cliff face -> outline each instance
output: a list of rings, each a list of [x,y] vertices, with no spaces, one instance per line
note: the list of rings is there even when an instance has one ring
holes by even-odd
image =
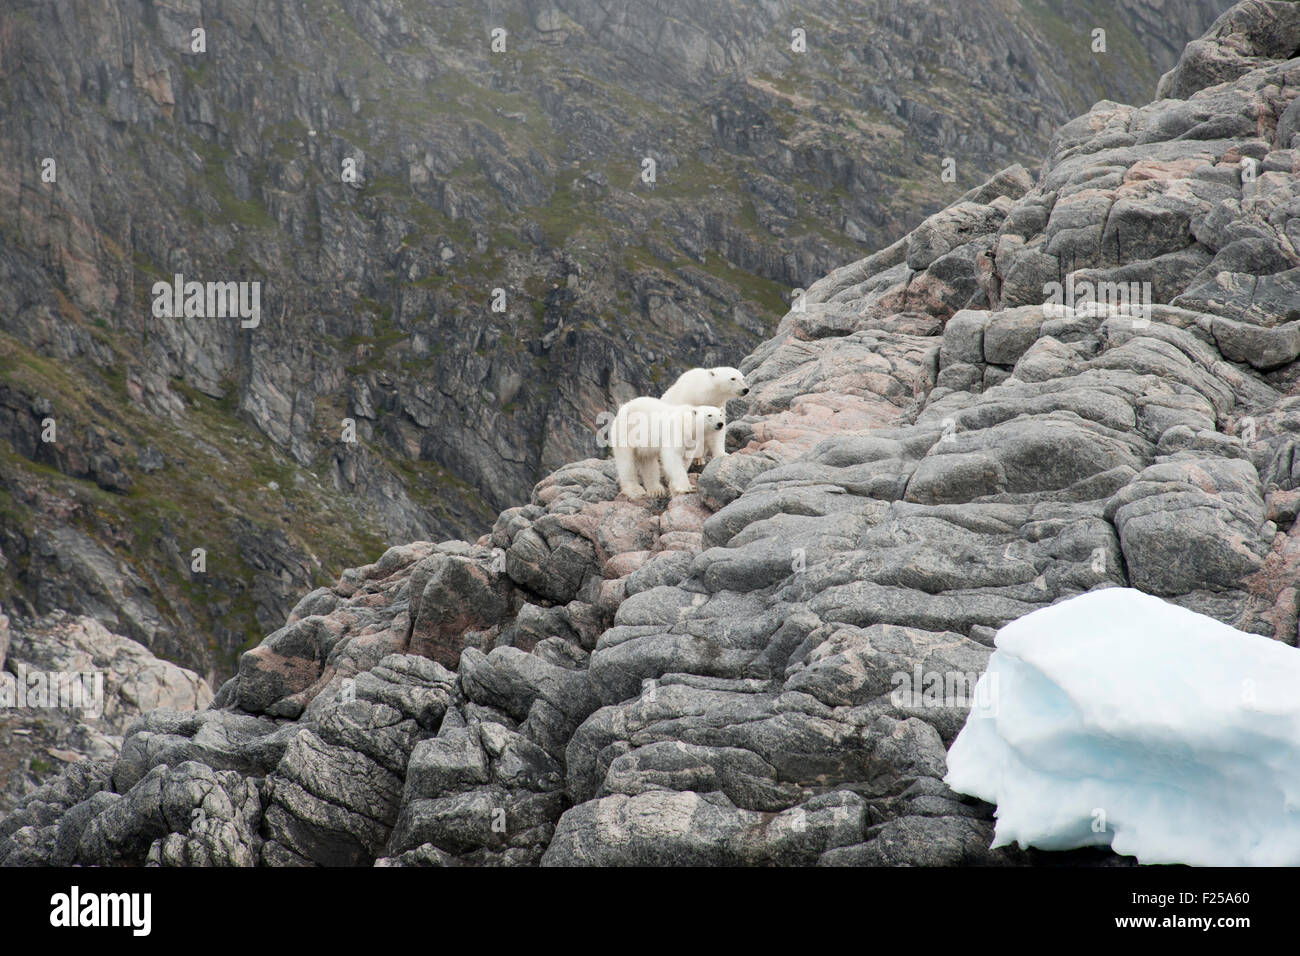
[[[230,674],[239,651],[282,622],[298,596],[386,542],[480,533],[549,470],[594,453],[594,416],[696,364],[732,364],[771,332],[793,288],[892,240],[907,226],[1011,161],[1034,162],[1057,124],[1101,98],[1144,100],[1171,49],[1211,21],[1218,4],[1129,0],[1108,12],[1066,3],[792,2],[531,2],[527,5],[377,0],[68,3],[20,0],[0,15],[0,435],[0,597],[25,619],[60,609],[84,613],[217,680]],[[189,281],[261,281],[261,321],[155,318],[151,287],[180,273]],[[1107,29],[1107,53],[1092,53],[1092,29]],[[490,49],[494,28],[506,29],[504,53]],[[791,50],[793,28],[806,31],[806,51]],[[47,418],[58,426],[55,442],[40,440]],[[646,158],[655,161],[655,183],[641,179]],[[344,441],[344,419],[355,421],[357,441]]]
[[[116,759],[79,763],[0,823],[3,862],[214,864],[1035,863],[1038,855],[989,849],[992,810],[943,787],[945,751],[963,721],[996,628],[1028,612],[1098,586],[1131,585],[1249,631],[1296,643],[1300,488],[1300,3],[1251,0],[1225,14],[1160,83],[1160,99],[1141,109],[1104,101],[1055,133],[1037,179],[1013,164],[888,247],[813,283],[805,311],[792,311],[743,364],[753,390],[730,426],[734,453],[705,467],[697,493],[650,506],[617,499],[611,464],[593,458],[560,467],[478,541],[406,544],[306,595],[201,713],[154,710],[131,728]],[[1138,293],[1087,301],[1099,281]]]

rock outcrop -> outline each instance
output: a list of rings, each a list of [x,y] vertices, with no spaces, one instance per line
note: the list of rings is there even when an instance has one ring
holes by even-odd
[[[598,864],[1008,864],[1040,861],[1040,855],[990,849],[992,809],[944,787],[945,751],[962,725],[997,628],[1033,610],[1099,587],[1131,585],[1245,630],[1296,644],[1300,477],[1300,296],[1300,144],[1293,121],[1300,92],[1300,3],[1248,0],[1222,17],[1160,84],[1166,96],[1140,109],[1104,101],[1056,133],[1038,178],[1013,165],[877,254],[826,275],[742,365],[752,390],[730,426],[731,455],[708,463],[695,494],[648,506],[616,499],[611,463],[592,459],[559,468],[476,543],[408,544],[304,597],[285,624],[248,655],[205,712],[151,711],[132,726],[117,758],[81,764],[28,798],[0,824],[2,862],[319,865]]]
[[[634,395],[656,393],[685,367],[732,363],[770,334],[795,288],[886,242],[1000,166],[1037,159],[1055,127],[1098,98],[1146,99],[1170,52],[1209,24],[1222,0],[1128,0],[1109,14],[1080,17],[1073,0],[1004,4],[942,0],[710,0],[543,0],[501,5],[469,0],[136,0],[107,4],[10,0],[0,13],[0,466],[0,602],[27,619],[59,609],[90,616],[217,683],[232,674],[240,652],[283,623],[298,597],[389,542],[477,535],[556,466],[595,454],[596,414]],[[180,275],[188,282],[261,282],[258,326],[213,316],[172,319],[154,315],[154,284]],[[1093,53],[1092,29],[1107,29],[1111,46]],[[793,29],[806,30],[806,49],[792,50]],[[492,30],[505,28],[504,51],[494,52]]]
[[[92,618],[56,613],[33,623],[14,626],[0,613],[0,807],[5,811],[65,765],[117,757],[128,728],[142,714],[161,708],[182,711],[201,711],[213,701],[213,692],[199,675],[156,657],[136,641],[109,631]]]

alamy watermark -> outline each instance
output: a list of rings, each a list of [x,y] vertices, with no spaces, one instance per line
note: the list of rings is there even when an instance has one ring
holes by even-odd
[[[1064,282],[1049,282],[1043,286],[1044,304],[1062,307],[1069,310],[1093,314],[1118,312],[1132,318],[1143,326],[1151,322],[1152,288],[1150,281],[1119,283],[1104,281],[1078,280],[1070,273]]]
[[[979,672],[945,671],[927,671],[917,662],[911,672],[899,671],[891,675],[891,683],[894,688],[889,698],[896,707],[910,709],[935,708],[955,708],[968,709],[981,716],[997,716],[998,674],[985,673],[983,681]]]
[[[692,447],[703,443],[709,431],[708,422],[695,415],[670,415],[664,416],[642,412],[633,412],[621,417],[611,412],[600,412],[597,417],[596,441],[600,448],[624,447],[645,448],[678,447]]]
[[[23,663],[15,663],[15,672],[0,672],[0,708],[80,709],[88,716],[94,718],[102,716],[104,696],[104,672],[48,671],[29,670]]]
[[[50,899],[51,910],[49,920],[51,926],[57,928],[102,927],[131,929],[133,936],[140,937],[151,935],[152,895],[146,892],[117,893],[103,892],[81,892],[79,885],[72,885],[67,893],[55,893]]]
[[[155,318],[217,318],[238,317],[242,328],[256,328],[260,324],[261,310],[261,283],[257,281],[192,281],[186,282],[182,274],[176,273],[172,282],[160,280],[152,286],[153,303],[152,313]]]

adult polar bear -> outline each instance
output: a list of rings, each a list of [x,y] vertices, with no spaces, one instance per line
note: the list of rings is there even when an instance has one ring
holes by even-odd
[[[707,445],[710,433],[723,431],[725,420],[723,409],[716,407],[672,404],[652,397],[638,397],[620,407],[614,421],[612,438],[613,454],[621,493],[631,500],[652,497],[692,493],[687,468],[694,451]],[[667,478],[669,487],[665,490],[661,478]]]
[[[697,446],[687,460],[705,461],[725,454],[725,407],[728,400],[748,395],[749,389],[742,373],[737,369],[730,367],[695,368],[683,373],[663,395],[661,400],[667,404],[698,406],[715,406],[724,410],[723,427],[709,430],[701,446]]]

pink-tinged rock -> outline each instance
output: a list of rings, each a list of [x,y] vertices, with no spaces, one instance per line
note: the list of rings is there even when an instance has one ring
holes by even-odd
[[[172,118],[175,101],[169,68],[164,57],[154,54],[154,48],[148,44],[134,43],[133,48],[132,74],[135,84],[145,92],[160,108],[165,117]]]
[[[789,343],[771,352],[751,377],[755,383],[744,422],[749,428],[748,452],[762,450],[778,460],[790,461],[831,434],[894,426],[905,409],[931,389],[937,369],[935,358],[940,343],[936,338],[877,331],[850,338],[804,343]]]
[[[626,581],[623,577],[603,581],[601,585],[597,605],[598,610],[603,614],[612,617],[626,596]]]
[[[408,646],[402,651],[427,657],[453,669],[457,666],[464,643],[465,631],[486,630],[503,621],[511,609],[507,594],[508,586],[500,577],[475,560],[449,555],[433,569],[419,596],[412,596],[411,605],[415,616]]]
[[[584,649],[591,650],[602,632],[612,624],[612,615],[605,614],[597,605],[581,601],[572,601],[566,607],[570,624],[578,635]]]
[[[417,541],[388,549],[376,562],[361,567],[347,569],[343,571],[334,589],[341,597],[351,597],[358,589],[375,582],[382,582],[395,577],[404,577],[415,563],[437,551],[437,547],[433,542]]]
[[[104,275],[99,266],[101,250],[105,245],[102,239],[107,238],[90,220],[74,213],[71,208],[58,203],[50,218],[58,222],[65,244],[58,246],[57,254],[67,287],[77,307],[88,312],[99,314],[109,314],[117,302],[119,293],[116,283]]]
[[[274,709],[285,712],[284,716],[300,714],[320,693],[335,693],[344,680],[371,669],[388,654],[403,653],[410,616],[402,614],[393,619],[391,626],[356,635],[340,646],[320,675],[309,687],[278,702]]]
[[[929,273],[922,273],[895,295],[882,299],[880,304],[888,313],[923,312],[944,319],[949,318],[963,307],[969,294],[962,295],[949,284]]]
[[[640,568],[649,558],[653,552],[645,550],[626,552],[613,556],[605,562],[602,568],[602,576],[607,579],[620,578]]]
[[[1300,512],[1300,489],[1284,491],[1275,491],[1266,496],[1266,517],[1280,526],[1286,526],[1295,522]]]
[[[1239,146],[1233,145],[1226,150],[1221,156],[1217,165],[1239,165],[1244,156]]]
[[[1148,180],[1167,180],[1190,179],[1197,168],[1201,166],[1214,163],[1215,159],[1213,154],[1207,152],[1194,157],[1168,161],[1142,160],[1135,163],[1128,169],[1123,178],[1124,184]]]
[[[240,657],[239,678],[239,702],[241,707],[253,713],[261,713],[278,701],[306,689],[320,676],[321,662],[309,658],[283,655],[263,643]]]
[[[671,500],[659,520],[660,535],[676,532],[698,532],[702,531],[704,521],[713,514],[703,503],[698,495],[676,496]]]
[[[387,607],[391,602],[392,598],[390,594],[383,592],[372,592],[366,591],[354,597],[353,607],[380,608]]]
[[[363,570],[363,579],[369,581],[380,581],[385,580],[405,570],[418,561],[438,551],[437,547],[433,542],[417,541],[390,548],[373,564],[366,566]]]
[[[1277,534],[1272,549],[1258,570],[1245,579],[1245,586],[1250,596],[1237,627],[1254,631],[1260,629],[1251,626],[1262,622],[1276,639],[1294,646],[1300,641],[1300,523],[1292,528],[1290,534]]]
[[[601,517],[607,509],[608,502],[601,502],[574,514],[553,514],[550,518],[556,525],[594,542],[596,531],[600,523]]]
[[[660,551],[672,551],[676,550],[694,552],[700,551],[703,546],[703,536],[701,532],[678,531],[661,535],[658,540],[658,546]]]
[[[842,395],[819,394],[801,397],[793,402],[789,411],[774,415],[754,424],[752,434],[757,443],[750,450],[765,450],[785,460],[792,460],[830,435],[889,427],[897,422],[902,409],[878,400],[873,402]]]
[[[321,619],[318,625],[318,632],[323,645],[333,646],[337,641],[352,629],[356,620],[356,615],[345,610],[340,613],[330,614]]]
[[[624,552],[647,550],[651,548],[661,522],[660,516],[644,507],[644,503],[632,502],[621,499],[608,503],[600,519],[593,539],[598,559],[607,559]]]

